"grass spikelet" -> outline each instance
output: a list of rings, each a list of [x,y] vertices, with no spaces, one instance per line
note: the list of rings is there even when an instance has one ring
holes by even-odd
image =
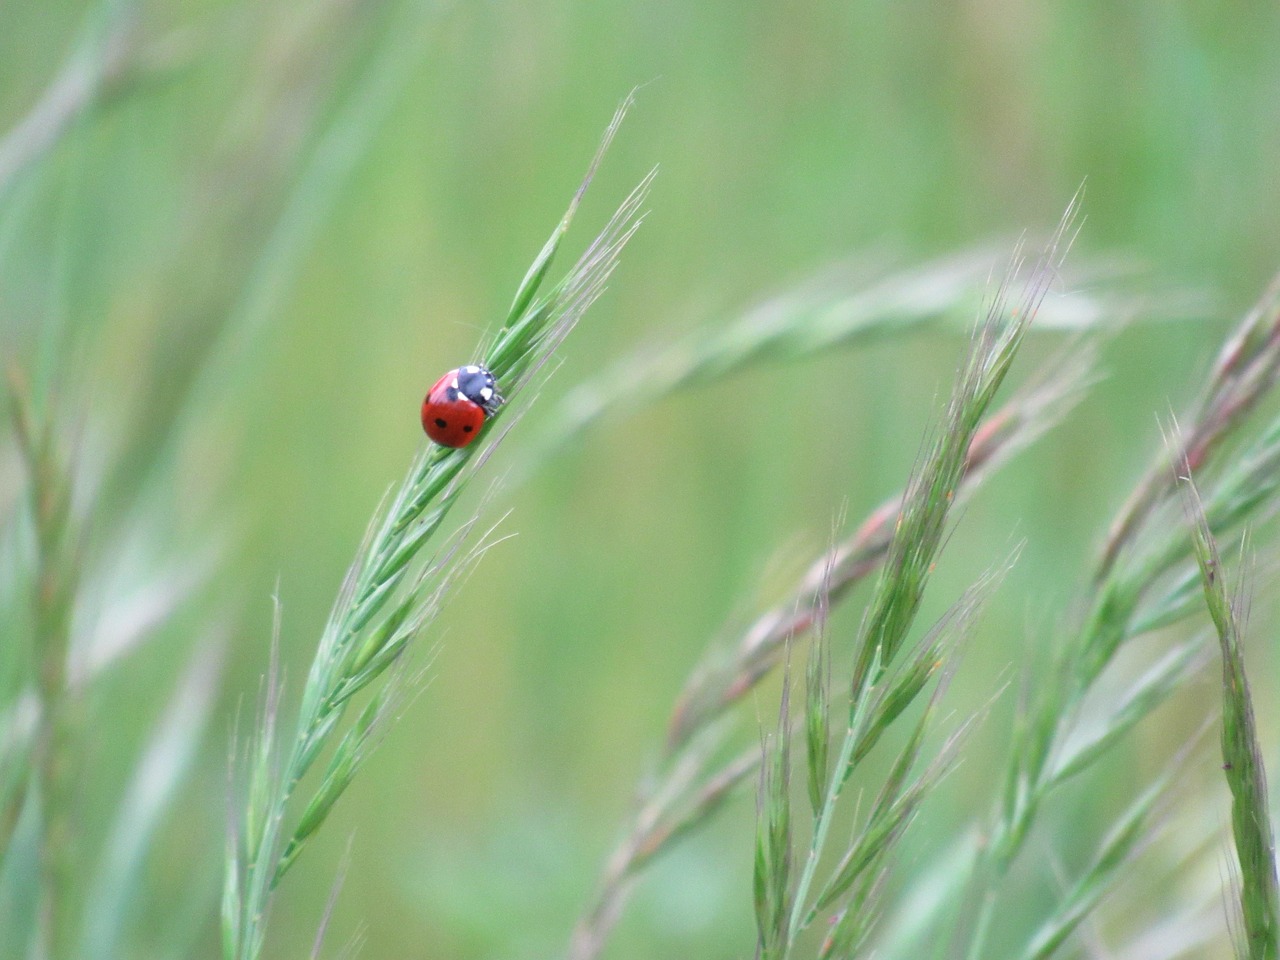
[[[1198,473],[1215,450],[1224,444],[1270,391],[1280,373],[1280,277],[1276,278],[1222,348],[1209,376],[1202,400],[1187,421],[1190,427],[1181,436],[1178,450],[1162,450],[1111,526],[1096,572],[1100,581],[1108,576],[1125,546],[1130,545],[1139,526],[1147,519],[1164,495],[1172,489],[1178,465],[1183,463]]]
[[[760,951],[765,956],[786,956],[821,913],[834,910],[835,930],[828,953],[860,940],[872,923],[865,891],[873,888],[924,795],[947,771],[964,726],[924,771],[916,772],[927,730],[946,682],[939,681],[905,745],[899,750],[872,809],[823,882],[815,887],[845,786],[877,740],[910,703],[920,695],[978,607],[977,601],[989,583],[981,584],[962,599],[934,633],[918,646],[918,655],[898,672],[896,662],[914,621],[976,433],[1012,361],[1027,326],[1047,292],[1076,210],[1073,200],[1041,262],[1031,274],[1015,307],[1007,306],[1007,291],[1022,264],[1019,256],[989,308],[960,371],[944,423],[904,496],[886,559],[855,644],[849,691],[849,724],[814,816],[810,847],[797,878],[782,948],[762,935]],[[892,670],[897,680],[882,683]]]
[[[912,700],[923,691],[924,685],[892,683],[853,704],[851,721],[842,739],[840,751],[823,786],[822,804],[814,813],[810,846],[797,880],[787,931],[788,950],[794,948],[802,934],[825,912],[831,912],[832,933],[823,955],[830,955],[839,946],[859,941],[871,927],[870,893],[880,884],[893,852],[926,794],[950,769],[969,723],[961,724],[923,771],[917,771],[927,732],[931,729],[936,708],[947,686],[950,669],[935,673],[943,664],[954,665],[954,648],[969,627],[994,579],[989,578],[959,601],[920,647],[930,652],[928,675],[937,681],[905,744],[899,748],[872,807],[823,881],[818,876],[830,843],[830,831],[840,807],[845,786],[873,746],[903,710],[905,690],[910,689]]]
[[[756,618],[742,634],[735,650],[719,663],[710,657],[696,668],[677,702],[669,725],[667,751],[673,754],[694,735],[747,695],[777,664],[787,641],[801,637],[820,622],[828,605],[842,600],[855,585],[874,573],[885,559],[898,526],[903,497],[900,493],[883,502],[846,538],[814,562],[789,599]],[[1080,397],[1092,371],[1093,353],[1083,345],[1059,357],[1015,394],[1006,404],[985,419],[972,436],[956,501],[962,504],[993,470],[1047,431]]]
[[[483,357],[476,358],[493,372],[508,400],[471,445],[458,449],[433,446],[417,457],[386,509],[379,512],[341,588],[306,679],[287,755],[279,755],[276,730],[279,690],[274,678],[268,680],[265,709],[257,726],[245,790],[243,825],[228,865],[224,909],[227,956],[247,960],[261,954],[270,896],[357,774],[403,685],[394,669],[434,611],[440,588],[467,566],[455,556],[456,544],[428,558],[434,539],[456,501],[501,436],[494,429],[586,309],[601,294],[626,243],[639,225],[641,207],[654,174],[643,179],[564,278],[544,292],[546,277],[583,194],[632,99],[621,105],[567,210],[519,286],[507,319]],[[296,791],[321,755],[331,747],[328,768],[297,811]],[[353,724],[346,725],[344,715],[353,696],[364,689],[373,693]],[[290,812],[296,820],[288,833],[283,832]]]
[[[986,305],[990,276],[1006,260],[1004,250],[980,249],[955,254],[926,264],[895,270],[858,268],[856,264],[825,270],[782,293],[770,297],[702,335],[614,365],[595,380],[579,386],[564,398],[551,421],[558,426],[547,447],[553,449],[584,432],[609,413],[639,406],[678,391],[726,379],[762,363],[793,362],[867,344],[880,339],[947,327],[962,330],[970,328],[974,314]],[[1144,309],[1137,302],[1103,294],[1065,293],[1042,310],[1039,325],[1050,329],[1079,331],[1103,325],[1110,318]]]
[[[1240,954],[1256,960],[1274,960],[1280,947],[1280,891],[1277,884],[1274,837],[1265,773],[1241,644],[1245,620],[1243,591],[1233,598],[1228,591],[1219,552],[1187,463],[1184,459],[1181,481],[1192,532],[1195,554],[1201,574],[1206,605],[1217,635],[1222,662],[1222,713],[1221,746],[1224,775],[1232,796],[1231,825],[1240,872],[1240,908],[1243,926]]]
[[[1172,481],[1199,462],[1208,478],[1202,506],[1209,530],[1217,537],[1249,520],[1273,513],[1280,504],[1280,428],[1274,420],[1226,466],[1216,458],[1276,383],[1280,360],[1280,286],[1273,285],[1227,342],[1208,376],[1202,399],[1190,417],[1191,426],[1154,461],[1111,526],[1083,603],[1087,612],[1056,653],[1049,679],[1036,683],[1036,697],[1019,720],[1005,788],[981,857],[974,861],[967,910],[968,957],[981,957],[999,886],[1020,853],[1047,797],[1063,782],[1090,767],[1193,672],[1204,656],[1197,643],[1188,640],[1151,668],[1123,702],[1106,714],[1084,718],[1084,702],[1123,645],[1145,632],[1182,620],[1194,609],[1191,590],[1197,566],[1185,509]]]
[[[758,822],[754,874],[755,906],[760,956],[766,960],[784,957],[789,947],[788,920],[791,911],[790,892],[792,857],[791,809],[790,804],[791,760],[790,678],[788,671],[784,679],[778,720],[772,746],[762,742],[762,762],[757,817]]]
[[[882,680],[870,691],[866,712],[866,723],[862,725],[851,755],[851,765],[856,766],[870,753],[884,733],[951,661],[955,638],[966,633],[987,598],[1016,560],[1016,554],[1000,569],[988,573],[971,585],[915,647],[909,657],[901,658],[890,668],[882,673]]]
[[[938,697],[934,696],[927,706],[906,744],[899,752],[873,805],[865,826],[839,859],[830,876],[815,898],[811,912],[800,922],[806,926],[820,912],[834,905],[849,892],[855,882],[883,861],[889,849],[896,844],[916,810],[926,790],[940,779],[947,765],[944,761],[922,776],[913,777],[913,771],[918,761]]]
[[[807,762],[807,787],[813,814],[817,814],[822,805],[823,789],[829,774],[829,749],[831,737],[831,665],[830,650],[826,635],[826,598],[819,605],[814,641],[809,646],[806,671],[805,738]]]
[[[788,645],[824,624],[827,605],[848,595],[851,587],[882,565],[900,525],[903,497],[898,495],[879,507],[851,536],[816,559],[790,599],[757,619],[746,631],[725,664],[709,660],[697,667],[680,697],[670,721],[663,769],[620,843],[609,857],[593,904],[574,929],[567,955],[572,960],[592,960],[600,953],[638,872],[657,854],[706,821],[733,788],[755,769],[756,750],[717,765],[717,747],[728,729],[715,723],[729,707],[742,701],[778,663]],[[1043,433],[1077,399],[1090,374],[1092,355],[1088,349],[1076,349],[1031,381],[1000,410],[983,417],[1007,362],[998,370],[983,362],[968,371],[982,396],[966,437],[951,445],[958,452],[959,489],[946,506],[953,507],[1002,461]],[[924,689],[942,661],[947,632],[935,632],[879,695],[865,700],[859,738],[847,744],[848,753],[837,761],[831,755],[831,705],[829,653],[821,643],[811,646],[805,676],[806,785],[814,812],[825,804],[832,770],[848,768],[855,752],[860,763],[897,715]],[[1058,246],[1030,280],[1013,323],[1023,330],[1033,311],[1020,309],[1041,303]],[[1064,244],[1074,206],[1056,234],[1055,245]],[[998,326],[1004,319],[994,304],[987,316],[988,326]],[[1011,348],[1017,343],[995,338],[985,346]]]
[[[851,958],[858,955],[873,928],[876,913],[870,908],[881,892],[888,874],[887,866],[879,869],[865,871],[849,895],[846,903],[832,918],[829,925],[830,931],[820,946],[817,953],[818,960],[830,960],[834,958]]]
[[[1207,662],[1203,637],[1194,637],[1175,646],[1137,677],[1128,687],[1117,702],[1108,705],[1106,714],[1092,718],[1092,725],[1067,741],[1055,755],[1055,762],[1048,780],[1055,787],[1088,768],[1147,716],[1163,703]]]
[[[915,616],[963,476],[969,449],[982,419],[1006,375],[1027,328],[1044,299],[1069,245],[1079,197],[1073,199],[1053,236],[1014,304],[1008,298],[1023,262],[1019,251],[989,306],[959,375],[944,421],[923,464],[907,488],[891,545],[860,633],[852,683],[855,699],[879,679],[870,670],[872,659],[878,659],[882,668],[894,659]]]
[[[68,685],[67,667],[72,641],[72,623],[81,583],[83,562],[83,518],[73,505],[73,489],[78,473],[74,458],[66,453],[52,410],[40,409],[30,384],[15,364],[7,369],[11,413],[16,445],[26,472],[31,525],[34,539],[34,576],[29,588],[32,613],[31,651],[36,705],[30,752],[17,754],[26,761],[17,774],[26,782],[21,801],[16,790],[0,826],[10,831],[16,828],[19,803],[32,803],[39,812],[38,869],[35,880],[39,894],[37,939],[41,950],[59,954],[67,950],[72,927],[67,918],[69,891],[74,880],[72,854],[77,834],[70,813],[73,790],[74,759],[77,743],[74,699]],[[11,834],[0,835],[0,852],[7,847]]]

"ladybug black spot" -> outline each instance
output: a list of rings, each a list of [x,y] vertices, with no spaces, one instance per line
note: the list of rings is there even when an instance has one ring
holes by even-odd
[[[434,422],[437,427],[442,428],[447,427],[447,423],[444,419],[440,418],[436,418]]]
[[[469,424],[463,426],[463,431],[467,433],[472,432],[473,427]]]

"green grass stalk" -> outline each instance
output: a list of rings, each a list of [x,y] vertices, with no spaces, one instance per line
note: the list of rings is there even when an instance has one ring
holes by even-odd
[[[272,893],[360,769],[404,684],[395,667],[434,613],[441,592],[458,569],[452,548],[424,562],[448,513],[502,434],[494,435],[523,389],[603,289],[623,248],[640,223],[640,209],[654,174],[645,177],[564,279],[543,293],[548,271],[595,171],[631,102],[629,97],[614,117],[583,182],[558,225],[521,282],[504,325],[482,357],[475,358],[490,368],[508,399],[471,445],[458,449],[433,446],[416,458],[388,508],[379,514],[342,587],[310,668],[287,754],[279,757],[276,731],[280,692],[273,677],[268,679],[263,713],[251,741],[243,813],[229,846],[223,915],[225,957],[245,960],[261,955],[268,909]],[[285,822],[300,784],[329,747],[333,747],[328,767],[287,833]],[[373,692],[353,723],[343,727],[344,715],[354,696],[367,688]]]
[[[714,649],[695,667],[673,709],[656,786],[652,787],[602,871],[593,903],[576,924],[566,956],[576,960],[598,958],[637,878],[651,862],[691,832],[705,825],[757,766],[759,749],[751,749],[721,762],[721,749],[732,728],[720,723],[728,710],[745,701],[776,668],[786,650],[803,642],[820,627],[830,606],[851,596],[853,587],[877,571],[887,555],[902,504],[900,493],[876,508],[849,536],[814,560],[788,599],[753,620],[727,655]],[[1092,368],[1092,352],[1078,345],[1031,380],[976,430],[965,463],[958,503],[962,503],[994,470],[1054,425],[1082,394]],[[823,768],[821,783],[811,776],[809,788],[814,806],[820,805],[826,781],[825,758],[809,764],[810,773]],[[806,697],[814,697],[815,669],[829,680],[830,666],[820,667],[811,656]],[[807,749],[816,754],[826,750],[827,741],[812,730]],[[821,656],[826,647],[819,643],[809,649]]]
[[[869,929],[869,894],[928,788],[947,772],[955,737],[926,771],[913,773],[922,750],[924,734],[945,683],[938,683],[907,744],[900,750],[872,811],[824,882],[818,887],[818,873],[828,854],[830,829],[846,786],[870,748],[916,696],[922,692],[953,644],[954,625],[967,623],[978,606],[976,593],[965,597],[946,621],[917,647],[915,655],[904,667],[898,664],[943,539],[973,441],[1068,247],[1077,203],[1073,200],[1039,263],[1032,270],[1016,303],[1009,303],[1009,291],[1024,265],[1019,254],[992,300],[960,370],[945,417],[905,493],[888,552],[855,642],[849,687],[849,716],[835,764],[827,776],[822,802],[814,814],[810,844],[795,885],[784,937],[774,944],[761,940],[759,948],[764,956],[786,958],[797,946],[801,936],[824,911],[835,910],[831,943],[850,944],[860,939],[854,932]],[[757,890],[778,884],[778,877],[757,877]],[[806,724],[831,729],[828,717]],[[758,869],[767,869],[774,859],[757,859]]]
[[[705,825],[757,766],[759,750],[750,750],[720,762],[720,750],[731,729],[719,722],[730,708],[743,702],[778,665],[784,653],[819,629],[829,606],[850,596],[854,586],[877,571],[887,557],[904,498],[898,493],[873,511],[850,536],[815,559],[788,599],[753,620],[728,655],[713,650],[693,671],[673,710],[656,786],[652,787],[602,871],[594,901],[575,926],[566,955],[573,960],[598,958],[638,876],[651,862],[692,831]],[[965,460],[956,504],[962,503],[994,470],[1053,426],[1085,391],[1094,359],[1088,347],[1078,344],[1026,383],[1003,407],[988,416],[974,432]],[[826,735],[810,729],[808,739],[811,803],[820,806],[826,785]],[[829,683],[830,663],[823,667],[813,660],[813,651],[822,657],[825,645],[812,646],[806,683],[808,699],[819,695],[817,670]],[[861,755],[870,749],[870,740],[857,745]]]
[[[94,24],[30,110],[0,138],[0,202],[6,199],[21,174],[46,155],[78,120],[97,106],[126,90],[145,70],[137,40],[137,4],[133,2],[102,3],[91,19],[103,21]]]
[[[1022,850],[1043,803],[1064,781],[1088,768],[1176,689],[1202,661],[1194,641],[1181,645],[1151,671],[1120,708],[1104,719],[1091,742],[1068,752],[1086,698],[1123,644],[1142,634],[1185,618],[1195,607],[1188,587],[1194,566],[1189,533],[1174,483],[1177,463],[1201,467],[1211,478],[1203,503],[1211,530],[1220,534],[1259,514],[1273,511],[1280,495],[1280,420],[1271,424],[1227,466],[1218,464],[1215,455],[1229,444],[1276,382],[1280,364],[1280,284],[1274,284],[1228,340],[1208,376],[1204,395],[1175,451],[1157,457],[1113,523],[1085,598],[1087,614],[1058,651],[1050,679],[1037,684],[1038,698],[1020,720],[1003,793],[979,856],[973,862],[968,901],[958,912],[967,921],[956,926],[969,941],[967,957],[982,958],[1000,886]]]
[[[1100,581],[1108,576],[1124,548],[1133,540],[1138,529],[1175,482],[1175,465],[1185,462],[1190,470],[1199,471],[1213,453],[1233,434],[1271,389],[1280,373],[1280,276],[1276,277],[1252,310],[1220,350],[1198,407],[1189,419],[1191,427],[1175,451],[1162,450],[1113,523],[1095,573]]]
[[[946,329],[968,331],[975,313],[982,308],[990,277],[1003,264],[1004,250],[974,249],[908,268],[893,270],[850,263],[820,273],[741,312],[709,332],[646,354],[623,359],[565,396],[552,419],[555,432],[547,441],[548,451],[564,445],[612,413],[632,409],[679,391],[718,382],[763,364],[795,362],[870,345],[883,339]],[[1104,326],[1122,316],[1151,309],[1134,298],[1074,290],[1041,307],[1038,328],[1077,332]]]
[[[27,381],[16,367],[9,368],[10,403],[16,443],[26,469],[30,511],[35,535],[35,575],[32,587],[33,626],[31,648],[37,699],[37,718],[30,754],[25,802],[37,804],[40,816],[38,925],[37,934],[43,955],[55,958],[66,956],[71,922],[68,917],[74,831],[69,809],[74,781],[75,704],[68,691],[67,674],[71,629],[81,571],[81,538],[72,504],[75,465],[62,449],[51,412],[38,412]],[[5,815],[11,829],[16,818]],[[0,850],[7,838],[0,836]]]
[[[1198,494],[1189,465],[1184,461],[1181,481],[1191,523],[1194,549],[1201,576],[1205,602],[1217,636],[1222,663],[1222,712],[1221,745],[1224,777],[1232,795],[1231,822],[1240,880],[1240,907],[1244,931],[1236,955],[1249,960],[1274,960],[1280,953],[1280,900],[1275,859],[1275,843],[1266,779],[1250,689],[1244,664],[1243,643],[1246,599],[1243,586],[1235,598],[1229,593],[1217,544]]]

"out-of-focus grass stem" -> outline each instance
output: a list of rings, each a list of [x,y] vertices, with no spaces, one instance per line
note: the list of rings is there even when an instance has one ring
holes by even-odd
[[[7,195],[20,174],[51,149],[79,117],[113,94],[125,88],[131,75],[138,66],[136,2],[112,2],[103,4],[103,23],[97,24],[54,78],[29,112],[0,139],[0,200]]]
[[[67,686],[67,666],[73,614],[80,570],[80,546],[72,509],[73,463],[62,450],[51,412],[38,412],[30,387],[19,368],[8,369],[9,391],[15,438],[26,472],[36,553],[32,591],[33,627],[31,649],[38,705],[36,728],[31,748],[27,800],[37,804],[40,813],[38,934],[44,954],[55,959],[64,956],[69,925],[64,914],[71,877],[72,825],[68,810],[74,737],[73,705]]]
[[[1221,350],[1209,378],[1203,399],[1191,418],[1189,431],[1179,439],[1180,449],[1173,451],[1162,450],[1113,523],[1095,573],[1099,583],[1111,573],[1123,549],[1132,542],[1138,529],[1175,481],[1175,467],[1184,462],[1196,472],[1268,393],[1280,374],[1280,279],[1278,275]]]

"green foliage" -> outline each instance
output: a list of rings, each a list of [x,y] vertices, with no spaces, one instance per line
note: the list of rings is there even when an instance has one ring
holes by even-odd
[[[1276,957],[1275,844],[1263,762],[1276,693],[1271,588],[1261,576],[1245,674],[1245,597],[1216,550],[1248,528],[1269,570],[1280,479],[1280,294],[1274,224],[1278,10],[1259,4],[1224,19],[1169,3],[1046,5],[798,3],[456,5],[435,0],[47,1],[0,11],[0,841],[0,957],[351,956],[640,958],[761,954],[770,957],[1226,957]],[[413,413],[426,383],[467,360],[491,366],[510,400],[471,448],[446,452],[423,441]],[[1044,227],[1085,179],[1088,218],[1069,264],[997,276],[1015,229]],[[564,189],[617,94],[650,79],[622,137],[564,207]],[[568,226],[642,183],[580,255]],[[631,242],[655,158],[665,167],[652,226]],[[1218,325],[1267,288],[1208,364]],[[1151,423],[1173,407],[1181,425],[1161,447]],[[1221,759],[1196,734],[1205,718],[1222,725]],[[563,351],[564,335],[589,305],[593,318]],[[976,337],[951,383],[964,334]],[[277,582],[274,623],[261,601]]]

